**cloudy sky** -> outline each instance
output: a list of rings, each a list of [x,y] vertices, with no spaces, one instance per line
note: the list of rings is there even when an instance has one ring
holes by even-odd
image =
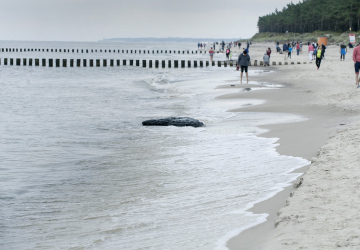
[[[280,11],[291,0],[169,0],[1,0],[0,17],[1,27],[0,40],[86,41],[96,41],[104,38],[147,37],[191,37],[202,38],[206,37],[217,38],[249,38],[257,32],[257,17],[273,12],[277,7]]]

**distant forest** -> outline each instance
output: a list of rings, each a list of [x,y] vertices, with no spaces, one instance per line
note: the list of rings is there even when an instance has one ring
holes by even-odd
[[[259,32],[270,32],[285,33],[285,31],[299,33],[308,33],[316,31],[327,31],[344,32],[349,31],[349,27],[354,31],[360,31],[360,1],[356,0],[304,0],[296,4],[292,3],[289,4],[280,11],[276,10],[272,13],[265,16],[259,17],[258,24]]]

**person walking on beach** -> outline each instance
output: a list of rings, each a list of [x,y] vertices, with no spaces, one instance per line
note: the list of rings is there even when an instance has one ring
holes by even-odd
[[[297,56],[299,56],[300,49],[300,45],[298,41],[296,45]]]
[[[288,51],[288,59],[290,57],[291,60],[291,53],[293,49],[291,46],[289,46]]]
[[[248,68],[250,60],[250,56],[248,54],[246,50],[244,50],[242,54],[239,55],[238,60],[238,66],[242,67],[241,68],[241,76],[240,81],[242,85],[243,72],[245,71],[247,80],[247,84],[248,82]]]
[[[269,57],[270,60],[271,51],[272,52],[270,48],[271,47],[269,47],[266,52]]]
[[[316,62],[317,70],[319,70],[321,62],[323,55],[323,54],[321,46],[319,46],[316,52]]]
[[[248,40],[247,42],[247,48],[249,51],[249,49],[250,44]]]
[[[229,56],[231,52],[229,47],[226,51],[226,59],[229,60]]]
[[[353,53],[353,58],[355,70],[355,77],[357,88],[359,88],[360,87],[359,84],[359,77],[360,61],[360,43],[354,48]]]
[[[340,61],[344,61],[345,60],[345,56],[347,52],[347,49],[346,44],[345,46],[343,41],[340,47],[340,52],[341,56],[340,57]]]
[[[213,60],[214,51],[212,47],[211,48],[209,51],[210,59],[211,63]]]
[[[263,62],[264,66],[269,66],[269,60],[270,58],[268,54],[268,50],[267,50],[263,57]]]
[[[309,59],[310,63],[313,59],[311,58],[313,57],[314,49],[313,45],[311,43],[308,47]]]
[[[285,60],[287,59],[287,53],[289,49],[288,45],[289,44],[285,43],[283,45],[283,52],[285,55],[284,61]]]
[[[323,43],[321,46],[322,55],[322,59],[326,60],[325,59],[325,53],[326,47]]]

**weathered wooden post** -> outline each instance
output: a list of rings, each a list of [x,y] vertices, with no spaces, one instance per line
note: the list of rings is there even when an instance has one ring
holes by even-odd
[[[87,67],[87,59],[83,59],[83,67]]]
[[[159,50],[157,50],[157,55],[159,52]]]
[[[67,59],[63,59],[63,67],[67,67]]]
[[[70,67],[74,67],[74,59],[70,59]]]
[[[276,62],[274,61],[273,60],[272,65],[276,65]]]
[[[212,64],[210,65],[215,66],[215,61],[212,61]]]
[[[61,52],[61,49],[59,49],[59,52]]]
[[[180,54],[180,51],[178,51],[178,54]]]
[[[288,65],[288,62],[285,62],[284,65]]]
[[[18,58],[16,60],[16,65],[19,66],[21,65],[21,60],[22,59]]]
[[[162,68],[165,68],[165,64],[166,64],[165,60],[162,60]]]
[[[233,67],[233,61],[231,59],[230,63],[230,67]]]
[[[96,67],[100,67],[100,59],[96,59]]]
[[[249,66],[252,66],[251,61],[249,61]]]
[[[279,62],[279,65],[282,65],[282,62]]]
[[[46,59],[44,58],[42,58],[42,66],[45,67],[46,67]]]
[[[110,59],[110,67],[113,67],[114,65],[114,59]]]
[[[165,50],[165,54],[167,54],[167,50]]]
[[[218,67],[221,67],[221,61],[218,61]]]
[[[291,65],[294,65],[294,62],[291,62]]]
[[[117,66],[120,66],[120,60],[118,59],[115,61],[117,62]]]
[[[185,68],[185,60],[181,60],[181,68]]]
[[[209,61],[206,61],[206,67],[210,66],[209,65]]]
[[[123,66],[126,66],[126,60],[124,58],[123,62]]]
[[[200,67],[203,67],[203,61],[200,61]]]
[[[103,67],[107,67],[107,59],[103,59]]]
[[[261,62],[260,60],[260,66],[263,66],[264,65],[262,60]]]
[[[197,66],[197,61],[194,61],[194,68],[198,67]]]
[[[60,59],[56,59],[56,67],[60,67]]]
[[[142,60],[142,67],[145,68],[146,68],[146,60]]]
[[[130,60],[130,66],[133,66],[133,60]]]
[[[227,63],[228,62],[224,61],[224,67],[227,67]]]
[[[169,50],[170,55],[171,54],[171,50]]]
[[[174,68],[178,68],[178,60],[174,60]]]
[[[91,67],[95,66],[94,65],[93,59],[89,59],[89,66]]]
[[[14,61],[13,58],[10,58],[10,65],[11,65],[15,64],[12,62]]]
[[[149,60],[149,68],[152,68],[152,60]]]
[[[53,67],[53,59],[49,59],[49,67]]]
[[[77,59],[76,62],[76,66],[79,67],[81,66],[81,59]]]
[[[35,61],[35,66],[39,66],[39,59],[36,58]]]
[[[136,66],[139,67],[140,61],[141,60],[136,60]]]
[[[161,50],[161,55],[163,52],[163,50]]]
[[[55,49],[55,52],[57,52],[57,49]],[[30,50],[33,51],[33,49]]]
[[[88,53],[88,49],[86,49],[86,53]]]
[[[191,68],[191,60],[188,60],[188,68]]]
[[[159,60],[155,60],[155,68],[159,68]]]
[[[171,60],[168,60],[168,68],[171,68]]]
[[[27,59],[25,58],[23,58],[23,66],[26,66],[27,64]]]
[[[257,66],[257,60],[254,61],[254,66]]]
[[[301,64],[301,62],[297,62],[297,64]]]
[[[8,65],[8,58],[4,58],[4,65]]]

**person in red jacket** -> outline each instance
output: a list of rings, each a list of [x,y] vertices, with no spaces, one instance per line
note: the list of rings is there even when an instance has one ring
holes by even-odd
[[[359,77],[360,61],[360,42],[355,48],[353,52],[353,58],[355,70],[355,77],[357,88],[359,88],[360,87],[359,84]]]
[[[270,60],[271,51],[272,52],[270,48],[268,48],[266,52],[269,57]]]
[[[297,55],[299,55],[300,49],[300,45],[298,41],[296,45]]]

